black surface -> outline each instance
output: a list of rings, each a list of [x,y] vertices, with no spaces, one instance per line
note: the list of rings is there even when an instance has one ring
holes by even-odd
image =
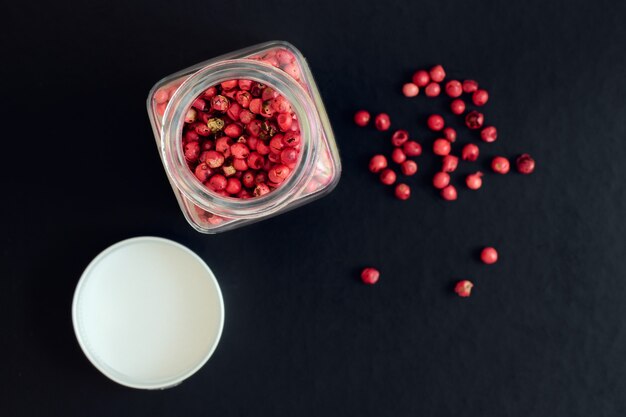
[[[58,2],[15,2],[5,5],[3,35],[3,220],[0,301],[2,364],[0,414],[4,416],[173,416],[617,416],[626,416],[626,266],[625,261],[626,57],[626,6],[622,1],[448,2],[248,2]],[[143,103],[150,87],[163,76],[219,54],[271,39],[289,40],[307,56],[327,107],[340,147],[345,172],[338,187],[329,197],[271,220],[216,236],[201,235],[187,225],[165,179]],[[186,244],[210,264],[221,283],[227,311],[223,338],[214,356],[201,371],[177,388],[157,393],[128,389],[107,380],[84,357],[73,336],[70,309],[74,287],[86,263],[109,244],[137,235],[159,235]],[[426,114],[444,109],[448,100],[404,99],[398,90],[414,69],[442,63],[452,78],[475,78],[492,93],[485,114],[500,130],[498,142],[482,147],[481,167],[495,153],[512,157],[526,150],[535,156],[539,167],[533,176],[487,174],[480,192],[461,190],[458,202],[443,203],[429,185],[434,166],[432,156],[423,156],[410,201],[401,203],[365,169],[371,153],[388,150],[387,134],[353,126],[350,116],[358,108],[390,112],[394,128],[405,127],[428,148],[434,136],[423,128]],[[357,271],[368,264],[381,268],[383,278],[374,288],[359,284]],[[498,247],[502,261],[488,268],[477,261],[477,249],[488,244]],[[450,291],[455,279],[470,278],[477,284],[470,300],[459,299]],[[460,128],[461,143],[476,139]],[[461,173],[477,169],[464,163]]]

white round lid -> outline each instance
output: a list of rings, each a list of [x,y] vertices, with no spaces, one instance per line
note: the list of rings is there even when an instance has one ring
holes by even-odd
[[[154,237],[138,237],[119,242],[100,253],[86,268],[76,288],[72,309],[73,325],[79,344],[87,357],[97,369],[114,381],[133,388],[154,389],[171,387],[178,384],[201,368],[215,350],[222,332],[224,320],[224,309],[221,291],[213,273],[203,260],[186,247],[166,239]]]

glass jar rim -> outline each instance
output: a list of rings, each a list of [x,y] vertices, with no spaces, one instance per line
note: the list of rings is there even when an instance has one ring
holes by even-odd
[[[281,70],[266,63],[244,58],[222,61],[207,65],[184,81],[172,96],[163,116],[161,128],[161,151],[165,168],[175,186],[194,204],[214,214],[229,218],[245,219],[263,214],[271,214],[286,206],[305,188],[310,178],[308,174],[317,159],[318,148],[312,144],[320,133],[320,121],[314,102],[304,88],[293,78]],[[188,166],[184,156],[182,141],[182,134],[185,114],[195,99],[208,88],[231,79],[249,79],[270,86],[286,98],[291,105],[299,123],[301,139],[301,153],[299,161],[294,170],[284,183],[266,195],[247,199],[239,199],[221,196],[211,191],[198,180]]]

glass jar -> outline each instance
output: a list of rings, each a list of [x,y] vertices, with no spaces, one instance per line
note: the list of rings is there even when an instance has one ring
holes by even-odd
[[[330,192],[338,183],[341,167],[338,151],[328,117],[312,75],[304,57],[296,48],[287,42],[273,41],[226,54],[182,70],[159,81],[151,90],[147,102],[147,109],[165,171],[184,215],[193,228],[203,233],[216,233],[238,227],[273,216],[312,201]],[[224,81],[234,79],[247,79],[272,87],[289,101],[300,126],[301,147],[298,161],[291,175],[279,186],[267,194],[258,197],[243,199],[222,196],[210,190],[198,180],[187,164],[184,156],[182,135],[185,115],[195,99],[207,89]],[[293,61],[282,65],[276,57],[276,53],[293,55]]]

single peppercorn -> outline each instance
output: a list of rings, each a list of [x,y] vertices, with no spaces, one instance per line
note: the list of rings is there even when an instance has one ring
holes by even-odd
[[[444,156],[449,154],[451,150],[451,145],[449,141],[445,139],[441,138],[437,139],[433,142],[433,153],[440,156]]]
[[[534,171],[535,167],[535,160],[528,154],[521,154],[516,160],[516,166],[519,173],[526,174],[530,174]]]
[[[481,128],[484,122],[484,115],[481,113],[477,111],[470,111],[466,116],[465,120],[466,126],[470,129],[475,130]]]
[[[483,176],[482,172],[477,172],[473,174],[469,174],[466,178],[466,184],[469,189],[475,190],[479,189],[482,185],[482,176]]]
[[[430,69],[429,74],[432,81],[437,82],[442,82],[445,78],[446,74],[443,67],[441,65],[437,65]]]
[[[388,165],[386,157],[383,155],[378,154],[378,155],[373,156],[370,160],[369,165],[369,170],[373,173],[377,173],[381,171],[386,168],[387,168]]]
[[[442,132],[444,137],[445,138],[452,143],[456,142],[457,135],[456,130],[450,127],[445,127]]]
[[[405,130],[396,130],[392,136],[391,141],[393,146],[398,147],[403,145],[409,138],[408,132]]]
[[[407,156],[409,157],[418,156],[422,154],[422,148],[421,146],[418,142],[414,141],[408,141],[403,144],[402,149],[406,155]]]
[[[452,185],[447,186],[441,190],[441,194],[442,198],[448,201],[453,201],[457,199],[457,192],[456,188]]]
[[[442,116],[437,114],[434,114],[429,116],[427,120],[427,124],[430,130],[437,131],[439,131],[443,129],[445,125],[445,122]]]
[[[418,166],[417,163],[411,160],[406,160],[408,161],[404,161],[401,165],[401,170],[403,175],[407,176],[411,176],[415,174],[418,170]]]
[[[488,264],[493,264],[497,262],[498,258],[498,253],[496,249],[492,247],[485,247],[481,252],[480,256],[483,263]]]
[[[385,113],[379,113],[375,118],[375,126],[377,130],[381,131],[385,131],[389,129],[391,125],[390,116]]]
[[[391,185],[395,182],[397,177],[395,172],[389,168],[385,169],[380,173],[380,177],[379,177],[381,182],[386,185]]]
[[[510,164],[507,158],[505,158],[500,156],[496,156],[498,157],[494,157],[492,161],[491,166],[494,172],[501,174],[506,174],[509,172],[510,168]]]
[[[482,106],[486,104],[488,100],[489,96],[487,91],[483,89],[478,89],[473,93],[472,98],[473,103],[477,106]]]
[[[406,159],[407,157],[403,150],[400,148],[395,148],[392,152],[391,157],[392,161],[398,164],[402,164]]]
[[[465,112],[466,107],[465,102],[461,99],[454,99],[450,104],[450,108],[452,113],[456,115],[460,115]]]
[[[433,180],[433,186],[438,189],[442,189],[449,185],[450,181],[450,175],[446,172],[439,172],[434,175]]]
[[[412,83],[407,83],[403,85],[402,90],[403,95],[408,98],[414,97],[418,95],[419,93],[419,88],[416,84]]]
[[[492,126],[487,126],[482,129],[480,134],[483,141],[489,143],[493,142],[497,139],[497,135],[498,136],[496,127]]]
[[[454,98],[459,97],[462,95],[463,91],[462,85],[459,81],[455,80],[452,80],[447,82],[445,88],[446,94],[450,97]]]
[[[430,80],[430,76],[428,72],[424,70],[418,70],[413,74],[412,78],[412,82],[419,87],[424,87],[429,84]]]
[[[441,89],[439,84],[434,82],[431,82],[426,86],[425,91],[425,95],[428,97],[435,97],[439,96]]]
[[[409,186],[407,184],[401,183],[396,186],[395,191],[395,195],[398,199],[402,200],[406,200],[410,198],[411,191]]]
[[[380,277],[380,273],[377,269],[370,267],[366,268],[364,268],[361,273],[361,279],[363,283],[370,285],[376,284],[378,281]]]
[[[467,280],[462,280],[458,282],[457,283],[454,290],[457,295],[461,297],[470,297],[473,286],[473,284],[471,281]]]
[[[455,171],[458,165],[458,157],[453,155],[447,155],[443,157],[442,162],[442,171],[445,172],[451,172]]]
[[[463,148],[461,154],[462,159],[467,161],[471,161],[472,162],[477,160],[479,155],[479,149],[477,145],[473,144],[466,144]]]
[[[476,81],[472,80],[464,80],[462,84],[464,94],[465,93],[471,93],[475,92],[478,88],[478,84]]]
[[[354,117],[354,121],[358,126],[363,127],[367,125],[369,123],[370,119],[370,113],[364,110],[360,110],[355,113]]]

